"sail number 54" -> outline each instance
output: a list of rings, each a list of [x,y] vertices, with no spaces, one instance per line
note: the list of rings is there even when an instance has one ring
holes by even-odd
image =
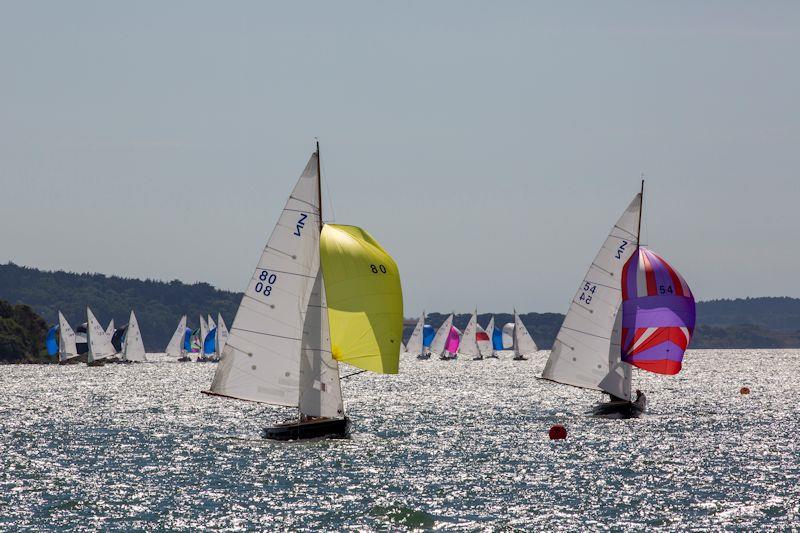
[[[276,274],[270,273],[263,269],[259,275],[259,280],[255,286],[255,290],[257,293],[261,293],[265,295],[265,296],[269,296],[274,285],[277,279]]]
[[[597,286],[596,284],[592,284],[588,282],[585,282],[580,296],[579,300],[587,304],[590,304],[593,294],[596,292]]]

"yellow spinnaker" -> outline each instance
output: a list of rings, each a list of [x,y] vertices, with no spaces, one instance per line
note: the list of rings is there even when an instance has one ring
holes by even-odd
[[[359,227],[327,224],[323,228],[320,241],[320,253],[328,310],[332,352],[335,359],[372,372],[394,374],[398,372],[400,347],[403,324],[403,311],[402,292],[398,269],[393,259],[370,234]]]

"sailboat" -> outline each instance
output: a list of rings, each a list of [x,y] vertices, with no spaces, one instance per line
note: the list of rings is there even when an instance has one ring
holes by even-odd
[[[440,360],[451,360],[456,358],[456,353],[458,346],[458,334],[452,324],[455,313],[451,313],[438,329],[430,347],[431,353],[438,355]],[[454,340],[454,331],[456,332]]]
[[[228,338],[229,334],[228,330],[223,319],[222,315],[218,313],[216,342],[217,344],[217,354],[221,355]]]
[[[142,338],[137,319],[133,310],[131,312],[124,339],[121,352],[121,362],[142,362],[146,361],[146,356]]]
[[[206,339],[209,334],[209,326],[204,317],[201,314],[199,318],[200,323],[198,340],[199,344],[199,354],[196,360],[198,362],[206,362],[210,361],[213,357],[213,352],[209,354],[206,351],[206,347],[205,345]]]
[[[103,366],[105,361],[114,356],[116,352],[111,342],[111,338],[103,328],[92,312],[87,306],[87,342],[88,346],[87,359],[87,366]]]
[[[208,394],[298,408],[300,417],[265,428],[263,438],[289,440],[326,437],[343,438],[349,434],[349,420],[345,414],[340,384],[339,361],[367,371],[391,374],[398,372],[403,322],[402,294],[397,266],[389,254],[363,229],[353,226],[323,224],[319,148],[319,144],[289,197],[240,303]]]
[[[492,316],[484,331],[485,339],[479,333],[478,342],[479,348],[483,357],[488,358],[500,358],[496,353],[496,350],[502,350],[502,343],[498,347],[495,341],[495,333],[500,331],[496,329],[494,323],[494,316]]]
[[[431,353],[424,343],[424,336],[426,315],[424,309],[410,337],[406,346],[407,353],[416,353],[417,359],[424,360],[430,359]]]
[[[191,358],[186,355],[186,337],[187,327],[186,329],[187,316],[183,314],[165,350],[165,352],[168,356],[176,358],[177,361],[182,362],[191,361]]]
[[[680,369],[684,351],[688,346],[695,324],[695,303],[689,287],[677,271],[654,253],[640,245],[640,235],[644,184],[642,180],[642,188],[613,227],[579,287],[555,341],[541,378],[578,387],[599,390],[611,397],[609,402],[601,403],[594,408],[594,415],[622,418],[637,417],[645,412],[647,400],[644,394],[637,390],[636,398],[631,398],[632,366],[662,374],[676,374]]]
[[[78,362],[79,355],[77,350],[75,333],[67,321],[63,314],[59,310],[58,314],[59,322],[59,339],[58,348],[59,364],[73,364]]]
[[[475,360],[482,360],[483,357],[479,348],[477,336],[478,335],[477,312],[477,308],[472,315],[461,337],[459,345],[457,349],[459,354],[471,357]]]
[[[513,360],[527,360],[527,356],[531,355],[538,351],[538,347],[520,318],[515,309],[514,310],[513,349],[514,355]]]

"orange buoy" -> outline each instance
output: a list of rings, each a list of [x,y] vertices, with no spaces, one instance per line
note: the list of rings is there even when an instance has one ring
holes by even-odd
[[[745,395],[749,394],[750,393],[750,389],[747,387],[742,387],[740,390],[740,394]]]
[[[552,440],[559,440],[567,438],[567,432],[565,427],[560,424],[556,424],[551,427],[549,431],[549,438]]]

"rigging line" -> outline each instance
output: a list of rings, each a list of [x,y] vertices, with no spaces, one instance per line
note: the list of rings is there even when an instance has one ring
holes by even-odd
[[[295,197],[292,195],[290,195],[289,198],[308,205],[315,209],[317,209],[317,206],[316,206],[312,203],[305,200],[301,198]]]
[[[572,328],[566,326],[562,326],[562,328],[568,330],[583,334],[601,339],[608,340],[610,340],[610,337],[606,337],[599,335],[594,334],[584,331]]]
[[[327,176],[328,176],[327,166],[321,163],[321,159],[320,162],[323,170],[326,177],[323,181],[324,181],[327,198],[330,209],[332,217],[329,221],[335,223],[336,219],[335,211],[333,203],[333,198],[328,184],[328,180]]]
[[[637,236],[633,233],[624,228],[621,227],[615,224],[614,227],[615,228],[619,229],[624,232],[627,233],[633,237],[635,237]]]
[[[339,380],[344,379],[363,373],[367,371],[366,370],[362,370],[360,371],[354,372],[350,374],[344,375],[346,376],[341,376]]]
[[[270,268],[264,268],[258,267],[258,271],[267,271],[270,273],[278,273],[303,277],[311,279],[315,279],[317,275],[313,276],[301,273],[278,270]],[[254,277],[253,280],[264,281],[257,277]]]

